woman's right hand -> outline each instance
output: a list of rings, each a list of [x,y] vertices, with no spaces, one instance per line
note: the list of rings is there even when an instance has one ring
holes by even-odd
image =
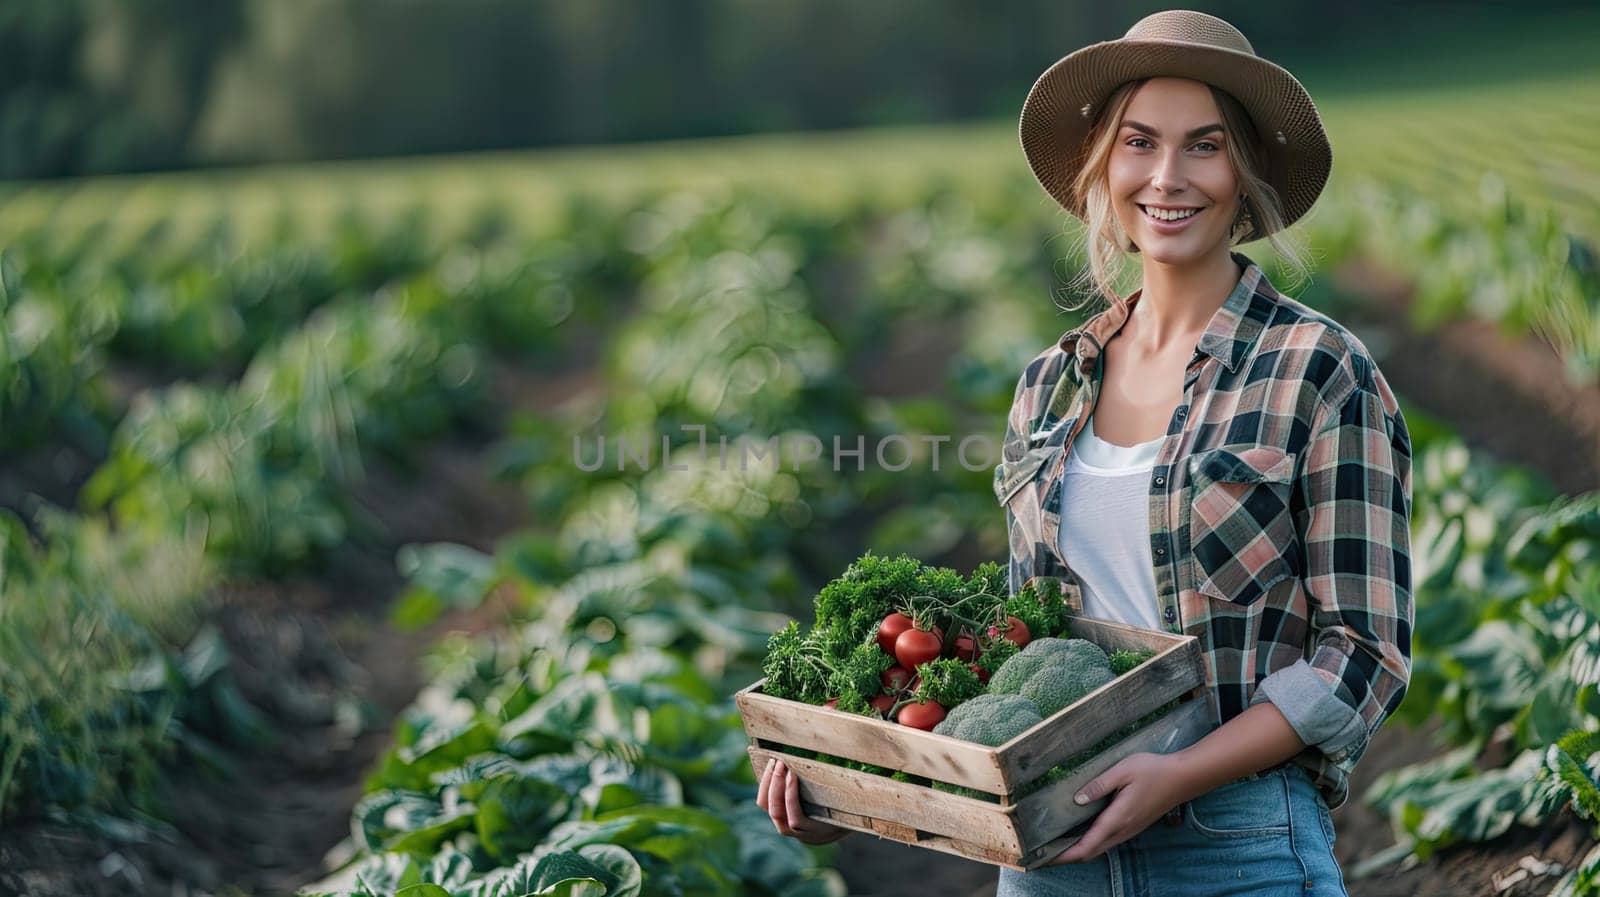
[[[781,760],[773,758],[762,772],[758,786],[757,804],[770,815],[778,832],[811,845],[830,844],[850,834],[851,830],[807,817],[802,811],[799,793],[799,780]]]

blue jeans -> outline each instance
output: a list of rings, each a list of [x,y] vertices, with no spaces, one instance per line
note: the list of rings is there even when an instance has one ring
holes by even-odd
[[[1159,819],[1144,831],[1089,861],[1041,867],[1025,873],[1001,867],[996,897],[1220,897],[1224,895],[1254,895],[1258,897],[1349,897],[1332,848],[1336,836],[1326,803],[1303,768],[1290,763],[1224,785],[1181,806],[1181,823],[1174,815]]]

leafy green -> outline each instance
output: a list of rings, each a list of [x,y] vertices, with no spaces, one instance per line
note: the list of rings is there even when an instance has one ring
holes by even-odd
[[[914,696],[919,701],[935,701],[949,712],[984,691],[983,685],[967,663],[957,658],[939,658],[917,666],[915,673],[920,680]]]

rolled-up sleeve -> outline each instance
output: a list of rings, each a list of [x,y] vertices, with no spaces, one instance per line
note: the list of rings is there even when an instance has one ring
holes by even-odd
[[[1335,404],[1322,405],[1314,417],[1297,480],[1296,524],[1305,562],[1303,581],[1309,604],[1308,656],[1261,679],[1250,703],[1272,702],[1306,744],[1318,749],[1348,774],[1355,767],[1375,732],[1402,702],[1411,673],[1411,632],[1414,621],[1410,535],[1412,449],[1404,420],[1381,376],[1373,369],[1368,380]]]

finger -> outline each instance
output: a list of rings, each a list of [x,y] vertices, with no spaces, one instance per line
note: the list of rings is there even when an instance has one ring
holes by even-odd
[[[783,788],[786,771],[781,762],[775,762],[769,784],[768,801],[767,810],[778,832],[786,836],[792,835],[792,831],[788,824],[787,813]]]
[[[1113,811],[1113,806],[1107,806],[1096,818],[1082,838],[1063,852],[1059,859],[1065,863],[1076,863],[1097,857],[1111,844],[1117,843],[1116,835],[1121,826],[1120,814]]]
[[[1124,764],[1120,761],[1104,772],[1097,776],[1077,792],[1074,799],[1077,804],[1084,805],[1104,797],[1124,783],[1123,776]]]
[[[775,759],[769,767],[765,798],[765,808],[775,827],[781,834],[783,830],[783,822],[778,808],[779,804],[775,799],[775,785],[781,778],[781,773],[778,768],[780,764]]]
[[[766,794],[768,788],[769,776],[773,765],[773,761],[769,760],[766,765],[762,768],[758,781],[756,803],[763,810],[767,809]]]
[[[799,778],[790,770],[786,776],[785,800],[789,824],[792,829],[801,830],[808,828],[808,824],[811,820],[804,814],[799,793]]]

